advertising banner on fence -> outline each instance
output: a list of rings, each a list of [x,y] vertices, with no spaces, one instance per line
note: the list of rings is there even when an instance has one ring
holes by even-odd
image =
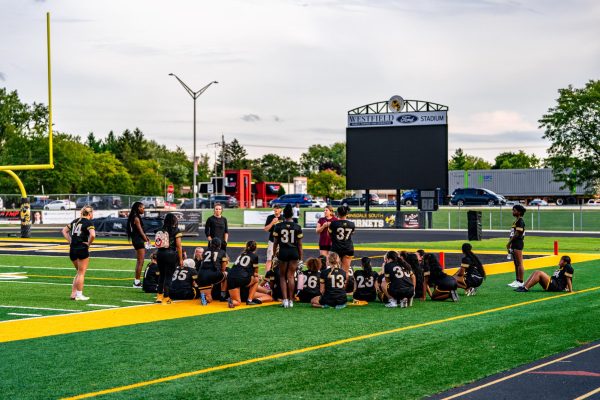
[[[271,211],[258,211],[244,210],[243,217],[243,225],[264,225],[268,216],[274,213]],[[316,221],[315,224],[316,227]]]
[[[396,222],[396,212],[392,211],[370,212],[360,211],[358,212],[350,212],[347,219],[354,222],[357,228],[388,228],[417,229],[424,228],[424,218],[421,212],[400,212],[400,221]],[[316,228],[318,219],[324,216],[324,212],[304,212],[304,228]]]
[[[0,211],[0,224],[20,224],[20,217],[19,210],[12,210],[8,211]]]

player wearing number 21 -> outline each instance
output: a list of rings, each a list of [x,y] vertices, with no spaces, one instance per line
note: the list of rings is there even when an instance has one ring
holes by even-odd
[[[276,225],[273,232],[274,240],[273,252],[278,255],[279,263],[280,284],[282,293],[282,307],[287,308],[292,308],[293,304],[295,288],[295,276],[299,260],[302,260],[302,239],[303,235],[301,227],[292,221],[293,215],[292,205],[288,204],[283,210],[284,221]]]
[[[352,238],[352,236],[355,231],[355,224],[351,221],[347,220],[347,216],[350,208],[346,206],[341,206],[337,208],[338,220],[332,221],[329,225],[328,231],[332,241],[331,252],[334,252],[338,254],[341,260],[341,265],[347,276],[351,261],[354,255],[354,248]]]

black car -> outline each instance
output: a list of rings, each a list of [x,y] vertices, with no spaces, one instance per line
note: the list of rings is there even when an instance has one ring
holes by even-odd
[[[37,209],[41,210],[48,204],[54,200],[48,199],[39,199],[31,203],[30,204],[30,209]]]
[[[487,189],[473,188],[459,188],[454,190],[450,203],[452,205],[456,205],[460,206],[467,205],[487,205],[491,206],[496,205],[505,205],[507,200],[503,197]]]
[[[196,207],[194,207],[193,200],[194,199],[187,199],[181,204],[179,208],[182,209],[192,209],[196,208],[199,209],[203,209],[210,208],[212,204],[208,199],[198,197],[196,200]]]
[[[238,201],[235,197],[228,195],[211,195],[210,199],[213,205],[216,203],[221,203],[221,205],[225,208],[235,208],[239,207]]]
[[[354,206],[363,206],[366,204],[367,200],[366,194],[364,194],[360,197],[349,197],[341,200],[340,203],[341,205]],[[371,194],[369,195],[370,199],[369,204],[372,205],[379,205],[379,196],[376,194]]]

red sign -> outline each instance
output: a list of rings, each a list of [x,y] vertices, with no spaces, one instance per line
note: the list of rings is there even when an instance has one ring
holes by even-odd
[[[167,189],[167,193],[174,193],[174,186],[172,185],[168,185]]]

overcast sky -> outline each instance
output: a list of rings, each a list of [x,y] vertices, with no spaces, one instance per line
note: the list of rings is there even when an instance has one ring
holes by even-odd
[[[74,1],[0,0],[0,85],[19,92],[22,101],[47,103],[45,13],[51,12],[54,121],[57,130],[85,137],[90,131],[103,138],[109,132],[139,127],[146,136],[170,147],[181,146],[192,155],[193,100],[168,73],[175,73],[196,91],[212,80],[219,80],[198,99],[198,152],[215,154],[212,146],[224,134],[227,142],[237,137],[252,158],[271,152],[296,158],[309,146],[345,140],[346,111],[399,94],[406,99],[427,100],[449,106],[449,145],[451,154],[457,147],[490,160],[500,152],[521,149],[544,157],[546,144],[536,122],[555,101],[558,89],[571,84],[580,88],[590,79],[600,79],[600,2],[592,0],[559,1],[449,0],[411,1],[396,0],[162,1]]]

